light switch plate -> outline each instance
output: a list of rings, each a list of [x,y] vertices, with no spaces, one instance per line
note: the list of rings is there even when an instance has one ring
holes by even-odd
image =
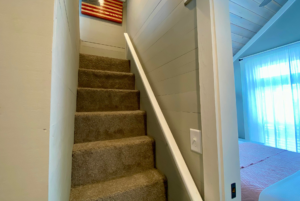
[[[199,130],[194,129],[190,129],[190,135],[191,149],[192,151],[202,154],[202,140],[201,131]]]

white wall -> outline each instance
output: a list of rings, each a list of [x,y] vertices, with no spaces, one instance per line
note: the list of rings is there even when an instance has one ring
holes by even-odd
[[[52,70],[51,97],[51,107],[50,130],[50,147],[49,170],[49,201],[65,201],[69,200],[69,197],[71,185],[71,173],[72,151],[74,135],[74,122],[76,106],[76,95],[77,91],[79,59],[79,4],[78,0],[56,0],[55,9],[54,24],[53,47]]]
[[[81,53],[95,55],[116,58],[125,59],[125,39],[123,35],[126,31],[126,2],[123,5],[123,23],[121,24],[86,15],[80,13],[80,30],[81,46],[80,51]],[[81,7],[81,0],[80,5]]]
[[[49,129],[50,125],[50,95],[52,48],[54,4],[53,0],[42,1],[30,0],[26,1],[22,0],[6,1],[0,0],[0,89],[1,93],[0,98],[0,200],[7,201],[18,201],[47,200],[48,196]]]
[[[201,129],[200,114],[199,82],[197,36],[196,17],[196,2],[192,1],[186,8],[183,0],[149,0],[145,1],[131,0],[127,2],[127,13],[128,23],[127,30],[136,49],[148,79],[160,106],[186,162],[194,180],[202,196],[204,191],[203,186],[203,169],[202,156],[190,150],[190,141],[189,128]],[[136,86],[141,92],[141,105],[142,109],[147,111],[147,123],[148,135],[154,137],[156,142],[156,162],[157,168],[163,172],[167,177],[168,181],[169,200],[189,200],[177,171],[162,133],[158,125],[150,103],[141,83],[137,79]],[[133,72],[135,72],[133,62],[131,62]]]

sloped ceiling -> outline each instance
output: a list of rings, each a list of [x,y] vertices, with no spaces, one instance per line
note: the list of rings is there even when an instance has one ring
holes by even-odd
[[[258,7],[264,0],[230,0],[229,3],[231,30],[233,52],[233,56],[257,33],[288,0],[274,0],[270,3],[264,7]]]

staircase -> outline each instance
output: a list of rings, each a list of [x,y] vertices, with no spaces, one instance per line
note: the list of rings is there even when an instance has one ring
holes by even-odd
[[[155,169],[154,156],[154,140],[146,135],[146,113],[139,110],[139,91],[135,90],[135,79],[134,74],[130,73],[129,61],[81,54],[80,57],[80,67],[78,75],[77,108],[77,112],[75,116],[75,125],[74,144],[72,156],[72,187],[69,201],[166,201],[166,178]]]

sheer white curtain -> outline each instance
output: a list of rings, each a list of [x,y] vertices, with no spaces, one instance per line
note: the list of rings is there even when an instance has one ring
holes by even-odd
[[[260,142],[270,146],[300,152],[300,42],[273,50],[245,58],[241,62],[242,91],[245,129],[245,135],[247,140]]]

